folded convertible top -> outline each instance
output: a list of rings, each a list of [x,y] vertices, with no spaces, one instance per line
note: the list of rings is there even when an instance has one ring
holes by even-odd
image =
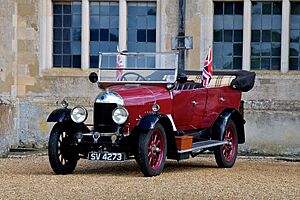
[[[237,76],[231,82],[231,84],[230,84],[233,89],[241,90],[243,92],[247,92],[253,88],[255,81],[255,76],[256,76],[255,72],[245,71],[246,70],[242,70],[238,71],[215,71],[214,70],[213,75],[228,76]],[[201,75],[202,73],[202,71],[185,71],[183,72],[187,75]]]

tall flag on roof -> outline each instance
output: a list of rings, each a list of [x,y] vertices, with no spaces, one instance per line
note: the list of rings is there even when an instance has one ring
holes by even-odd
[[[117,51],[119,54],[117,55],[116,64],[116,68],[122,69],[123,67],[124,69],[124,64],[121,58],[121,56],[119,52],[119,48],[117,44]],[[123,74],[123,70],[116,70],[116,80],[119,81],[120,81]]]
[[[206,88],[207,87],[208,87],[210,81],[212,76],[212,60],[213,62],[212,54],[212,50],[210,47],[209,50],[208,54],[204,63],[203,71],[202,72],[201,81],[202,87]]]

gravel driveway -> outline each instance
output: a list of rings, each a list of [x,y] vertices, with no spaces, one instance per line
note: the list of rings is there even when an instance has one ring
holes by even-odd
[[[0,179],[1,183],[0,192],[0,199],[234,199],[300,199],[300,162],[289,162],[270,159],[251,159],[239,158],[233,168],[229,169],[223,169],[217,168],[214,158],[212,156],[200,157],[178,162],[174,161],[167,161],[165,169],[161,175],[157,177],[147,178],[142,175],[135,161],[128,161],[121,163],[108,163],[80,160],[75,172],[71,175],[54,175],[49,165],[47,156],[36,156],[38,157],[18,158],[4,158],[0,159]]]

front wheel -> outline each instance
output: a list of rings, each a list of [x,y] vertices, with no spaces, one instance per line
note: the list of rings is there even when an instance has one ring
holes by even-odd
[[[136,154],[137,158],[136,159],[144,175],[150,177],[159,175],[163,169],[165,164],[167,147],[166,134],[162,125],[158,123],[154,128],[147,133],[140,133],[138,143],[138,151]]]
[[[48,145],[48,152],[49,160],[51,167],[56,174],[69,174],[73,172],[77,164],[78,158],[78,154],[76,155],[75,151],[70,144],[72,140],[71,135],[63,124],[59,123],[57,123],[52,129],[50,135]]]
[[[215,158],[217,163],[219,167],[224,168],[231,168],[234,164],[236,160],[238,150],[237,129],[233,120],[229,119],[224,132],[222,140],[224,141],[228,141],[228,144],[223,145],[217,148],[214,152]]]

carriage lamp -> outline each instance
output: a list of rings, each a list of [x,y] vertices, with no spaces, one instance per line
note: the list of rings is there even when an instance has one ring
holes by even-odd
[[[129,113],[128,112],[124,107],[118,107],[114,109],[112,113],[112,118],[114,122],[120,125],[125,123],[128,118]]]
[[[73,108],[71,112],[71,119],[76,123],[80,123],[84,122],[87,118],[88,114],[87,110],[83,107],[81,106],[77,106]]]

